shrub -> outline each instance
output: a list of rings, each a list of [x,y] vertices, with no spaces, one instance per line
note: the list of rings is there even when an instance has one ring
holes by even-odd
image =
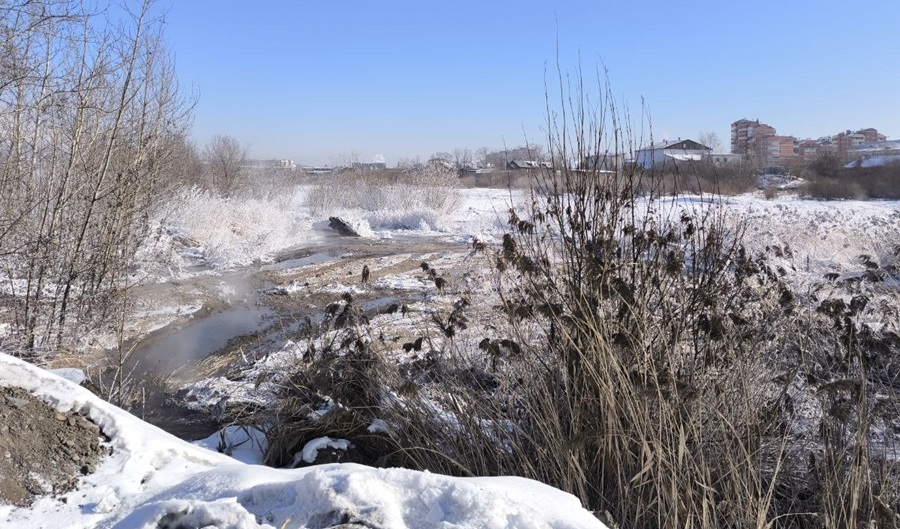
[[[700,163],[680,166],[676,172],[667,173],[664,177],[666,184],[661,187],[668,193],[679,194],[692,194],[711,193],[721,195],[736,195],[746,193],[757,189],[757,179],[749,165],[745,164],[718,167],[710,163]]]
[[[846,177],[859,185],[864,191],[866,196],[873,199],[888,199],[895,200],[900,199],[900,163],[892,163],[886,165],[868,168],[863,167],[846,170]]]
[[[800,196],[810,198],[815,198],[827,200],[862,200],[866,198],[863,188],[857,183],[847,178],[825,178],[821,177],[800,187]]]
[[[811,161],[808,166],[815,176],[822,178],[836,178],[840,176],[843,171],[844,164],[842,158],[837,153],[825,153],[818,156]]]

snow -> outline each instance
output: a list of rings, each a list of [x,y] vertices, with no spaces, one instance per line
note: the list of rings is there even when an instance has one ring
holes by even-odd
[[[85,372],[81,369],[75,368],[60,368],[50,370],[50,372],[79,385],[87,379]]]
[[[348,450],[351,446],[350,442],[345,439],[332,439],[329,437],[320,437],[307,442],[299,453],[295,454],[291,467],[296,467],[302,461],[310,464],[315,463],[319,451],[330,448],[337,450]]]
[[[733,197],[687,196],[662,200],[653,206],[659,216],[677,222],[683,210],[701,213],[707,207],[722,208],[733,225],[745,223],[744,244],[751,254],[767,253],[772,264],[790,271],[786,279],[800,291],[814,290],[824,284],[823,274],[838,273],[843,279],[865,271],[858,258],[863,254],[870,255],[883,266],[896,262],[894,247],[900,238],[900,201],[815,201],[784,194],[770,201],[757,192]],[[459,244],[459,251],[415,254],[418,258],[441,270],[466,268],[465,277],[454,283],[454,288],[490,294],[495,287],[479,256],[471,258],[469,250],[473,236],[496,246],[508,229],[506,223],[510,206],[522,207],[530,198],[527,192],[477,188],[459,190],[459,207],[444,214],[435,231],[410,231],[404,226],[393,226],[395,236],[413,239],[418,236],[437,237]],[[407,302],[409,314],[383,314],[372,317],[373,326],[384,329],[386,335],[407,338],[419,332],[438,302],[434,287],[424,274],[413,272],[376,274],[369,286],[333,278],[310,287],[300,283],[285,283],[283,291],[298,298],[311,291],[357,295],[373,291],[400,296],[422,292],[423,303]],[[263,406],[270,404],[270,390],[278,384],[278,374],[306,349],[290,342],[279,351],[268,351],[264,360],[255,357],[250,365],[241,365],[242,376],[235,379],[220,377],[205,380],[187,387],[193,403],[198,409],[211,408],[225,395],[234,402]],[[313,266],[341,258],[327,253],[312,253],[306,257],[268,266],[267,270],[288,274],[294,266]],[[388,269],[400,262],[415,257],[410,253],[400,253],[378,259],[378,267]],[[790,248],[792,257],[777,258],[766,248]],[[642,201],[639,212],[647,211],[648,204]],[[868,321],[876,328],[882,322]],[[358,216],[370,215],[360,210]],[[405,361],[399,355],[394,361]],[[306,224],[313,226],[312,218]]]
[[[362,520],[366,526],[388,529],[419,528],[604,528],[603,524],[581,506],[577,498],[537,482],[514,477],[458,478],[404,469],[378,469],[352,464],[334,464],[292,469],[276,469],[242,462],[207,448],[221,440],[210,438],[195,445],[182,441],[104,401],[66,379],[0,353],[0,385],[22,387],[61,411],[76,410],[93,420],[108,437],[112,452],[99,463],[95,473],[81,478],[77,489],[58,498],[41,497],[28,509],[0,505],[0,519],[6,529],[41,527],[148,529],[160,527],[276,528],[325,527]],[[224,437],[248,449],[240,452],[244,458],[256,461],[252,446],[260,441],[259,432],[244,432],[243,443],[238,430],[230,429]],[[305,451],[340,442],[322,440]]]
[[[793,195],[768,202],[752,194],[729,198],[726,206],[735,216],[748,222],[744,242],[751,249],[760,251],[771,245],[789,245],[794,256],[794,262],[804,271],[818,274],[829,271],[843,272],[860,271],[859,256],[863,254],[871,255],[883,265],[890,259],[900,231],[900,201],[825,201],[803,200]]]

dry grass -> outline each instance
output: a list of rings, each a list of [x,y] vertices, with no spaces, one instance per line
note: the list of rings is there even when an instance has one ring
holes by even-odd
[[[623,526],[639,528],[796,527],[897,527],[900,521],[899,469],[890,441],[900,412],[897,382],[900,335],[868,328],[861,320],[868,298],[860,284],[835,287],[830,295],[792,291],[774,259],[784,259],[785,249],[773,248],[770,255],[751,255],[741,246],[741,228],[725,223],[714,203],[685,207],[661,197],[662,183],[635,169],[604,173],[567,169],[565,160],[581,160],[604,142],[603,116],[585,116],[576,103],[567,103],[549,124],[551,152],[558,171],[537,177],[530,208],[510,214],[510,230],[499,249],[487,250],[486,262],[495,266],[505,310],[496,311],[491,326],[503,335],[482,341],[477,352],[463,348],[467,312],[485,300],[460,301],[447,316],[436,315],[417,360],[401,365],[385,360],[388,347],[366,337],[378,335],[364,323],[343,330],[345,337],[314,348],[281,397],[271,463],[284,463],[308,438],[329,435],[376,448],[360,460],[459,475],[518,475],[536,479],[577,495],[589,509],[607,513]],[[362,428],[377,417],[389,427],[370,445]],[[327,401],[335,404],[322,418],[309,419],[307,411]],[[621,126],[611,126],[617,153],[627,147]]]

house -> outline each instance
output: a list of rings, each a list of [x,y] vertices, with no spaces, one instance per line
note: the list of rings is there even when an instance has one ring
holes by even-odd
[[[707,158],[712,149],[693,140],[683,140],[679,138],[676,142],[666,141],[646,146],[636,151],[634,162],[639,166],[648,170],[667,166],[672,167],[681,163],[701,162]]]
[[[545,162],[530,160],[512,160],[507,163],[507,170],[530,170],[547,169],[551,168],[551,164],[549,162]]]

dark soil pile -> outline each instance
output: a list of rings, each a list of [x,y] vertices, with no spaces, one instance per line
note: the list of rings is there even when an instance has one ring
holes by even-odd
[[[61,413],[20,388],[0,387],[0,503],[28,506],[36,496],[62,494],[75,488],[79,477],[93,472],[98,461],[108,451],[100,443],[102,434],[97,427],[76,412]]]

